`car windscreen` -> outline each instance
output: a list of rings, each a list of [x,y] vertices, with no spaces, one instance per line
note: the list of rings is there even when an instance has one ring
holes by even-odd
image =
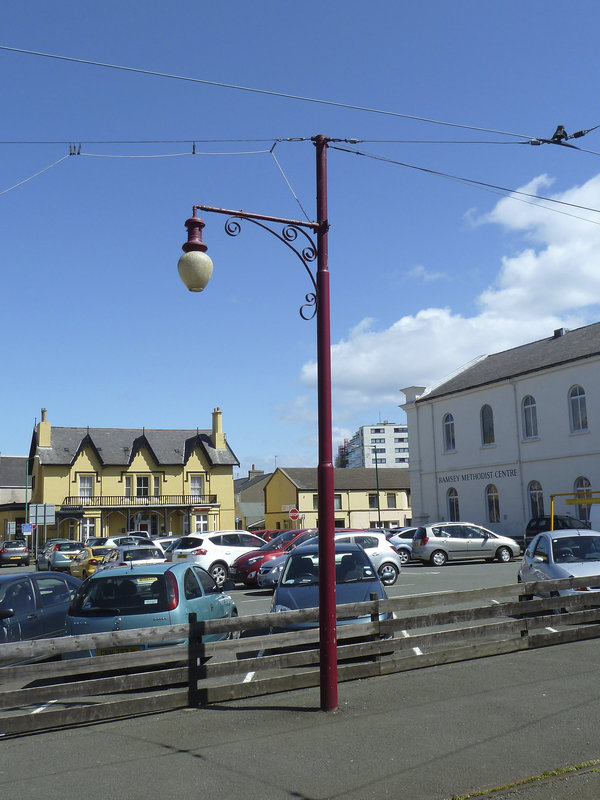
[[[99,547],[93,546],[91,549],[91,555],[94,557],[98,557],[103,556],[112,551],[115,548],[107,547]]]
[[[149,559],[164,559],[164,553],[157,548],[135,548],[137,549],[124,550],[122,555],[124,561],[137,561]]]
[[[297,530],[291,530],[280,534],[260,547],[259,550],[265,551],[270,550],[275,550],[284,548],[297,534]]]
[[[26,546],[25,542],[19,541],[8,541],[4,542],[2,546],[7,549],[24,549]]]
[[[336,583],[346,583],[367,580],[371,581],[376,579],[375,573],[371,563],[364,551],[356,549],[351,551],[336,550],[335,555]],[[309,585],[318,583],[319,568],[318,561],[318,553],[299,553],[293,550],[286,564],[281,580],[281,585],[285,586],[300,585]]]
[[[164,575],[146,575],[142,574],[114,576],[106,574],[92,578],[81,586],[69,611],[70,616],[98,616],[131,615],[164,612],[168,611],[167,582]]]
[[[78,542],[63,542],[55,544],[53,550],[61,552],[70,552],[83,549],[83,545]]]
[[[555,563],[569,563],[585,561],[600,561],[600,536],[574,536],[557,537],[552,539],[552,552]]]

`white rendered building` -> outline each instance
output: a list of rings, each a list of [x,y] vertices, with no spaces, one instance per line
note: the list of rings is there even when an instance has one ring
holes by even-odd
[[[352,437],[346,446],[347,466],[351,468],[370,467],[378,466],[407,468],[409,464],[408,429],[406,424],[401,424],[386,422],[361,427]]]
[[[413,524],[459,519],[481,524],[496,532],[521,538],[529,518],[550,513],[550,494],[600,490],[600,323],[572,330],[558,329],[551,337],[476,360],[444,382],[429,389],[413,385],[403,390],[407,402],[401,406],[407,413],[411,456],[410,473]],[[589,504],[569,505],[566,497],[556,497],[554,513],[589,519]]]

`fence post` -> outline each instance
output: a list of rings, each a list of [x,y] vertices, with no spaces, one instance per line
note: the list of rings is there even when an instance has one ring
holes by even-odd
[[[378,623],[378,632],[373,636],[373,641],[380,641],[381,639],[380,623],[379,602],[379,596],[375,593],[370,593],[369,597],[371,601],[375,603],[375,610],[371,612],[371,622],[375,622]],[[381,653],[374,653],[372,660],[376,662],[381,660]]]
[[[198,635],[197,613],[190,613],[188,616],[189,627],[188,642],[188,707],[197,707],[199,703],[198,681],[199,675],[198,661],[200,656],[197,639]]]

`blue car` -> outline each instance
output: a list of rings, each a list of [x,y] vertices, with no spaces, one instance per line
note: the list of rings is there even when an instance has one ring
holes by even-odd
[[[79,579],[66,574],[49,571],[43,574],[35,573],[15,573],[0,576],[0,644],[25,640],[48,638],[64,635],[67,610],[81,583]]]
[[[319,607],[318,544],[309,544],[299,546],[290,553],[284,565],[280,580],[275,589],[271,610],[274,613]],[[387,594],[369,558],[362,547],[353,543],[335,544],[336,586],[336,605],[367,602],[373,593],[380,599],[387,599]],[[298,622],[300,623],[283,625],[275,623],[272,627],[274,631],[295,630],[316,627],[318,622]],[[370,621],[370,615],[338,620],[338,625],[344,625]],[[380,614],[380,620],[392,619],[392,613]]]
[[[233,599],[219,588],[212,577],[203,569],[188,562],[120,566],[93,573],[81,586],[69,611],[66,621],[66,635],[79,635],[160,626],[187,624],[189,613],[196,613],[199,621],[234,617],[238,615]],[[64,654],[64,658],[85,657],[166,646],[163,641],[124,647],[109,647]],[[206,637],[207,641],[227,638],[227,634],[213,634]],[[186,640],[179,640],[168,644],[187,644]]]

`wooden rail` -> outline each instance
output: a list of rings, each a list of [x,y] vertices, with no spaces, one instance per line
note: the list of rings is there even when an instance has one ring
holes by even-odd
[[[276,633],[272,629],[301,624],[318,625],[318,608],[299,611],[199,622],[192,618],[189,624],[102,633],[0,645],[0,733],[7,736],[211,703],[319,685],[319,628]],[[413,596],[338,606],[338,681],[344,681],[598,637],[600,633],[600,593],[582,590],[566,596],[529,599],[532,594],[549,594],[565,588],[600,587],[600,576],[465,591]],[[147,647],[143,650],[37,663],[22,663],[34,659],[58,659],[64,654],[88,650]],[[216,634],[233,637],[221,642],[208,642],[205,637]],[[360,615],[366,622],[344,624]],[[183,643],[179,646],[164,646],[175,641]]]

